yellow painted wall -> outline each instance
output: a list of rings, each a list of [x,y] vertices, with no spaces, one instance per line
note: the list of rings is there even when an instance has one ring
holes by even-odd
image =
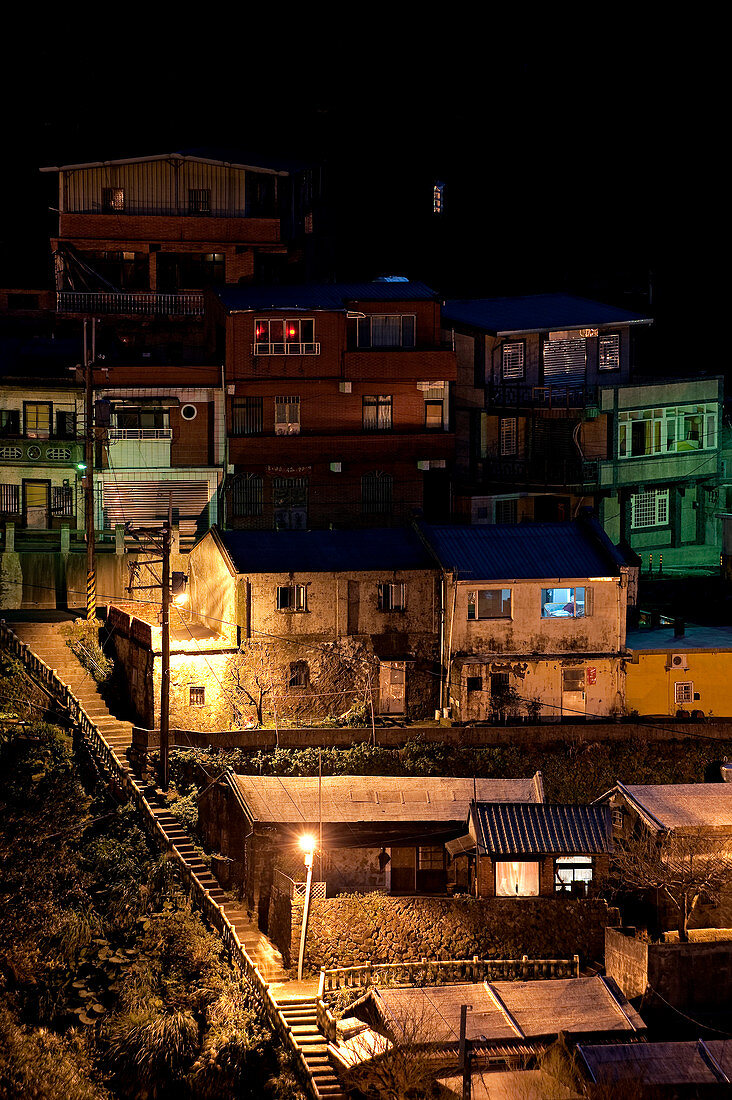
[[[637,652],[638,663],[628,663],[626,667],[626,707],[642,715],[651,714],[675,715],[678,709],[701,710],[706,716],[725,717],[732,716],[732,650],[715,650],[695,651],[685,651],[688,666],[687,670],[670,667],[671,651],[655,652]],[[700,698],[689,703],[679,704],[675,703],[675,686],[676,682],[693,683],[693,693],[698,693]]]

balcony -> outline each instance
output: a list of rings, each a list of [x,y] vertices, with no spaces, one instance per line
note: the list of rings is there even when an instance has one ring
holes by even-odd
[[[258,217],[232,216],[225,212],[218,214],[183,213],[171,208],[168,213],[161,213],[159,209],[148,210],[142,209],[112,213],[103,211],[77,212],[63,212],[59,219],[59,238],[80,241],[150,242],[198,242],[211,245],[220,243],[245,244],[278,244],[281,239],[280,219],[276,217]]]
[[[158,293],[149,291],[133,292],[86,292],[65,291],[57,293],[57,312],[67,314],[109,314],[176,317],[202,317],[204,313],[204,294],[200,292],[180,293]]]
[[[483,479],[486,483],[499,484],[504,487],[537,486],[560,488],[578,487],[591,488],[597,484],[598,476],[598,460],[581,460],[577,458],[558,458],[540,457],[529,459],[516,458],[505,456],[490,456],[482,461]]]
[[[281,342],[271,343],[263,343],[259,342],[252,345],[252,352],[254,356],[313,355],[320,355],[320,342],[299,342],[285,343]]]
[[[82,460],[84,451],[83,443],[73,440],[66,440],[26,438],[9,439],[3,438],[0,441],[0,464],[6,465],[22,463],[31,465],[70,466]]]
[[[523,383],[487,383],[486,388],[486,408],[536,408],[550,410],[583,410],[589,406],[596,407],[598,398],[597,387],[578,383],[563,382],[537,386],[528,385]]]
[[[172,428],[139,428],[129,429],[111,428],[108,432],[109,449],[108,454],[109,468],[126,469],[140,467],[149,468],[170,467],[170,460],[172,436]]]
[[[417,431],[411,432],[377,431],[369,432],[356,431],[350,432],[302,434],[282,436],[265,436],[229,437],[230,462],[246,466],[266,464],[310,465],[328,463],[332,461],[390,463],[401,461],[412,462],[439,459],[451,460],[454,454],[455,438],[454,433]]]
[[[380,347],[344,352],[344,380],[351,381],[391,380],[401,382],[454,381],[457,376],[457,363],[455,354],[450,350],[431,347],[424,349]]]

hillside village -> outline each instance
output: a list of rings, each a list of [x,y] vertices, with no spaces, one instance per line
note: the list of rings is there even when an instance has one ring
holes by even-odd
[[[337,282],[324,261],[328,194],[318,167],[212,147],[41,167],[57,201],[50,285],[0,289],[0,796],[6,822],[1,851],[13,920],[4,923],[0,994],[6,1055],[0,1092],[27,1096],[55,1053],[68,1079],[53,1096],[243,1096],[324,1097],[727,1096],[732,1085],[732,628],[732,488],[724,374],[654,359],[654,313],[558,291],[461,299],[402,274]],[[56,799],[81,839],[59,843],[73,890],[62,889],[51,860],[39,857],[37,899],[19,839],[27,832],[44,849],[32,816]],[[64,821],[45,807],[54,843]],[[434,184],[433,217],[442,215],[442,184]],[[31,943],[53,945],[43,966]]]

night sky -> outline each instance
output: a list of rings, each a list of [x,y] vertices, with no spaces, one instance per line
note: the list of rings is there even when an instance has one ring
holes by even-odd
[[[347,15],[319,16],[320,30],[304,15],[292,27],[284,10],[271,19],[229,25],[224,8],[210,14],[217,26],[199,25],[180,8],[173,21],[189,25],[173,32],[161,25],[136,25],[133,10],[117,9],[125,25],[89,28],[78,38],[69,26],[44,31],[29,54],[19,53],[5,69],[4,147],[12,170],[4,179],[0,274],[4,285],[40,285],[48,278],[47,236],[55,226],[53,179],[36,172],[41,165],[172,151],[185,146],[213,145],[324,162],[332,216],[337,278],[368,278],[391,272],[422,278],[448,297],[563,290],[582,293],[658,314],[661,337],[678,310],[680,255],[694,239],[695,215],[707,216],[711,195],[697,212],[699,159],[710,156],[713,120],[698,108],[714,99],[703,61],[688,44],[685,64],[661,48],[657,28],[634,21],[599,33],[583,26],[549,33],[518,18],[511,27],[487,14],[480,21],[430,22],[428,9],[401,19]],[[431,213],[431,187],[436,178],[445,181],[446,215],[438,220]]]

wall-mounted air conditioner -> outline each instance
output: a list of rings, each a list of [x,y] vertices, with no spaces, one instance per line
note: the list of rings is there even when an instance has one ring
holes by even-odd
[[[342,462],[338,461],[330,462],[330,471],[336,473],[342,472]]]
[[[671,655],[670,663],[670,667],[674,669],[681,669],[686,670],[688,667],[687,655],[684,653],[675,653]]]
[[[350,394],[352,391],[352,384],[349,380],[349,382],[339,382],[339,391],[344,394]]]

